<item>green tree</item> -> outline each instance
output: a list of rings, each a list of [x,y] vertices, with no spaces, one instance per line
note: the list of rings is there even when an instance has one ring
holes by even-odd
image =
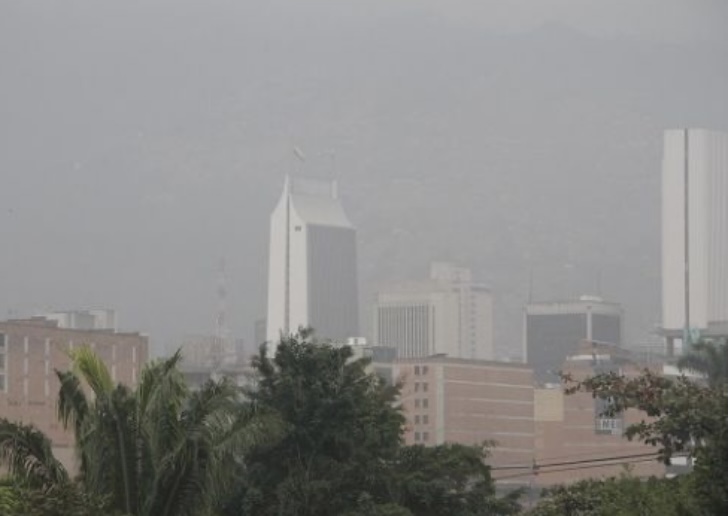
[[[716,341],[712,340],[702,340],[692,346],[691,351],[679,358],[678,367],[682,370],[689,370],[704,374],[707,378],[709,385],[716,388],[725,388],[728,383],[728,345],[726,337]]]
[[[4,478],[0,487],[0,514],[10,516],[92,516],[109,515],[104,499],[92,496],[84,492],[79,485],[71,481],[62,465],[53,457],[50,440],[33,426],[10,422],[6,419],[0,419],[0,460],[8,469],[11,476]]]
[[[691,479],[687,477],[671,479],[660,479],[653,477],[646,480],[641,480],[628,474],[624,474],[618,477],[584,480],[568,486],[558,486],[545,490],[539,503],[532,509],[526,512],[526,516],[693,516],[701,513],[695,502],[692,492]]]
[[[177,367],[180,357],[179,353],[166,360],[154,362],[146,366],[136,389],[114,384],[108,369],[89,348],[79,348],[71,354],[73,366],[71,371],[57,373],[61,383],[58,404],[59,417],[65,426],[73,428],[80,465],[78,484],[91,498],[105,500],[108,508],[130,515],[178,516],[210,514],[218,499],[225,496],[232,485],[234,468],[244,453],[274,435],[276,427],[272,418],[262,415],[251,405],[242,401],[239,389],[226,380],[208,382],[198,392],[188,390]],[[47,439],[36,430],[6,421],[0,433],[0,457],[13,473],[39,489],[48,491],[69,485],[68,474],[53,457]]]
[[[388,384],[367,371],[368,359],[353,359],[351,348],[316,343],[309,332],[282,339],[273,358],[263,348],[253,362],[256,372],[256,386],[247,394],[255,404],[276,411],[285,424],[285,436],[272,446],[260,448],[247,456],[246,463],[240,469],[240,492],[227,502],[225,515],[245,514],[287,516],[327,515],[366,516],[394,516],[447,514],[457,516],[511,514],[516,506],[514,499],[496,500],[489,468],[484,464],[485,452],[483,447],[448,445],[429,448],[403,445],[403,416],[398,403],[399,388]]]
[[[608,415],[631,409],[641,410],[648,417],[628,427],[625,433],[628,439],[637,439],[657,447],[659,459],[668,464],[675,454],[686,454],[694,459],[694,469],[690,476],[694,498],[701,514],[728,514],[728,477],[725,473],[728,469],[728,397],[724,389],[705,386],[684,377],[673,379],[659,376],[647,370],[640,377],[628,378],[613,372],[596,376],[574,384],[566,392],[584,391],[591,392],[594,397],[610,400]]]
[[[352,360],[351,348],[314,343],[309,331],[301,335],[282,339],[273,358],[269,357],[264,348],[252,362],[256,371],[256,386],[247,394],[254,404],[276,411],[285,424],[285,436],[273,446],[260,448],[249,455],[245,467],[245,479],[238,497],[228,509],[232,515],[237,510],[247,510],[249,514],[272,515],[340,515],[357,507],[360,501],[371,498],[375,504],[380,503],[377,495],[385,490],[383,483],[385,467],[395,458],[401,444],[403,417],[396,405],[397,388],[385,385],[376,375],[366,373],[367,360]]]
[[[429,448],[419,445],[403,447],[392,469],[392,478],[390,482],[397,502],[419,516],[435,516],[443,514],[454,516],[470,516],[504,514],[515,514],[519,508],[517,501],[519,491],[502,499],[496,498],[494,483],[490,474],[490,468],[485,462],[487,451],[486,446],[467,446],[459,444],[446,444]]]

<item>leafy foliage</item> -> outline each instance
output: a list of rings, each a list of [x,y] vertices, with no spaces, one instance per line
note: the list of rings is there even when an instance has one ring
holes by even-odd
[[[444,514],[456,516],[469,516],[499,514],[515,514],[519,508],[517,501],[520,492],[502,499],[497,499],[489,467],[485,463],[487,449],[481,446],[468,446],[457,444],[445,444],[434,447],[426,447],[419,445],[403,447],[394,466],[390,485],[394,490],[397,501],[415,514],[423,516],[434,516]]]
[[[4,418],[0,418],[0,461],[7,466],[11,475],[19,477],[31,487],[42,489],[48,489],[54,485],[67,484],[69,480],[67,472],[60,463],[53,455],[50,441],[44,434],[31,425],[18,424],[11,422]]]
[[[450,514],[456,516],[514,513],[516,505],[514,499],[496,500],[489,468],[484,464],[485,450],[481,447],[446,445],[429,448],[403,445],[402,436],[404,419],[397,403],[399,388],[385,383],[375,375],[367,372],[368,360],[352,358],[352,348],[316,343],[308,332],[282,340],[273,358],[263,348],[253,362],[257,372],[257,385],[247,393],[255,404],[277,412],[285,423],[285,436],[274,445],[253,451],[240,471],[240,492],[226,504],[225,514],[288,515],[302,516],[306,515],[391,516]]]
[[[276,437],[276,419],[259,411],[241,398],[240,390],[228,380],[210,381],[197,392],[189,391],[177,367],[180,357],[179,352],[166,360],[154,362],[146,366],[136,389],[114,384],[104,363],[89,348],[78,348],[71,354],[73,370],[56,373],[61,383],[58,404],[58,416],[65,427],[73,428],[80,464],[79,485],[71,484],[66,472],[52,455],[50,444],[44,435],[31,427],[2,420],[0,424],[0,459],[30,488],[29,494],[53,494],[62,507],[60,497],[77,489],[78,495],[68,496],[68,500],[103,500],[105,509],[135,516],[176,516],[209,514],[219,498],[224,497],[232,487],[232,474],[240,459],[249,449]]]
[[[689,370],[704,374],[707,377],[709,385],[714,388],[721,388],[725,389],[728,382],[728,339],[722,338],[716,341],[710,340],[703,340],[693,345],[691,351],[680,358],[678,364],[681,370]]]
[[[394,459],[401,443],[401,428],[405,419],[394,405],[398,389],[385,385],[378,377],[366,373],[366,360],[353,360],[350,347],[336,347],[312,342],[309,332],[300,336],[281,340],[274,358],[268,357],[264,348],[252,362],[257,372],[257,385],[247,393],[255,404],[276,411],[284,422],[286,430],[284,437],[274,446],[257,450],[247,457],[245,490],[240,503],[252,513],[278,515],[339,515],[356,506],[359,500],[383,489],[382,480],[386,462]]]
[[[82,491],[78,485],[70,482],[57,485],[45,490],[31,487],[21,478],[7,477],[0,487],[0,514],[7,516],[122,516],[109,511],[104,500],[93,497]]]
[[[625,435],[630,439],[637,439],[657,447],[660,459],[667,464],[676,453],[683,453],[695,459],[691,485],[698,508],[705,514],[728,514],[728,476],[724,475],[728,468],[728,397],[724,388],[707,387],[684,377],[673,379],[659,376],[646,369],[640,377],[628,378],[613,372],[595,376],[574,384],[569,388],[568,392],[582,391],[591,392],[594,397],[610,400],[608,412],[610,414],[633,408],[643,411],[648,417],[628,428]]]
[[[687,477],[672,479],[658,479],[653,477],[644,481],[626,474],[602,480],[589,479],[567,486],[558,486],[545,491],[542,499],[535,508],[527,512],[527,516],[683,516],[701,514],[691,491],[691,479]]]

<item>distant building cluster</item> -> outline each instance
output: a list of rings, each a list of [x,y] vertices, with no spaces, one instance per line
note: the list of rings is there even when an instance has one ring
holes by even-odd
[[[281,196],[271,215],[268,266],[267,313],[255,322],[255,338],[252,346],[230,336],[226,326],[224,263],[221,268],[220,305],[215,333],[184,337],[173,349],[182,349],[181,369],[193,388],[213,377],[228,376],[242,384],[248,380],[250,356],[263,344],[272,354],[280,337],[297,333],[300,328],[313,328],[319,340],[352,347],[355,356],[370,358],[373,373],[402,385],[401,402],[406,418],[405,441],[430,446],[449,442],[468,443],[497,442],[489,461],[499,482],[548,484],[619,473],[624,457],[649,455],[651,448],[622,438],[623,430],[640,416],[631,412],[605,418],[603,406],[589,395],[564,396],[560,373],[580,378],[605,370],[634,375],[646,367],[663,374],[675,374],[671,358],[703,336],[728,336],[728,135],[696,128],[665,131],[662,172],[662,320],[652,339],[633,343],[624,332],[624,311],[619,303],[588,295],[569,299],[546,299],[524,303],[522,334],[511,337],[522,345],[511,352],[522,360],[498,361],[494,331],[498,294],[464,265],[444,262],[432,263],[428,278],[393,281],[380,287],[367,307],[372,315],[365,327],[360,326],[356,230],[344,210],[335,182],[301,177],[286,177]],[[57,423],[55,401],[59,383],[53,371],[69,367],[69,352],[79,346],[91,346],[107,364],[115,381],[134,386],[149,355],[148,337],[138,333],[121,332],[114,309],[47,312],[34,317],[0,322],[0,416],[32,423],[49,435],[66,461],[72,461],[71,438]],[[638,474],[665,474],[667,470],[653,460],[630,462]],[[585,456],[598,461],[596,466],[558,470],[553,464],[577,462]]]
[[[587,395],[564,396],[561,373],[581,377],[609,369],[632,375],[646,367],[667,374],[673,356],[701,336],[728,335],[728,171],[728,134],[689,129],[665,131],[662,172],[662,321],[652,340],[632,343],[624,333],[624,311],[619,303],[588,295],[563,300],[547,299],[525,304],[523,314],[522,348],[510,354],[522,356],[522,363],[496,361],[493,314],[497,296],[465,267],[447,263],[432,263],[429,279],[397,281],[380,287],[371,306],[370,343],[358,338],[355,230],[340,205],[335,183],[286,181],[282,197],[271,218],[268,308],[265,340],[273,347],[279,336],[294,333],[301,327],[313,327],[319,339],[340,343],[353,342],[357,356],[371,357],[373,370],[390,381],[402,382],[402,405],[408,417],[407,442],[434,445],[446,442],[478,443],[488,440],[498,441],[491,462],[507,471],[533,464],[532,478],[543,484],[620,472],[619,456],[650,452],[644,445],[623,440],[622,431],[639,416],[630,412],[613,418],[603,418],[604,408]],[[565,475],[536,466],[576,456],[598,457],[600,469],[575,468]],[[641,473],[666,473],[664,468],[651,460],[633,466]],[[507,481],[508,473],[497,476]]]

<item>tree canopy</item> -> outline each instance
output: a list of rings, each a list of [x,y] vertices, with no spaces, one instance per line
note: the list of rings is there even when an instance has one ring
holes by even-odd
[[[482,446],[443,445],[429,448],[403,445],[404,417],[398,403],[399,388],[368,372],[369,360],[353,358],[351,347],[316,343],[309,332],[300,335],[282,339],[274,357],[269,357],[265,347],[252,362],[257,373],[255,385],[246,393],[253,403],[279,414],[285,425],[285,436],[272,446],[259,448],[249,455],[241,472],[240,492],[227,506],[227,514],[252,514],[286,516],[367,515],[437,515],[467,516],[514,513],[516,505],[512,499],[497,500]]]
[[[67,472],[53,456],[49,440],[33,427],[0,420],[0,457],[14,476],[22,480],[22,487],[45,493],[68,493],[77,490],[93,500],[103,500],[105,509],[133,516],[207,515],[232,486],[229,472],[249,449],[275,436],[276,430],[275,418],[264,415],[242,400],[239,389],[228,380],[210,381],[197,391],[189,391],[177,367],[181,355],[176,354],[168,359],[151,363],[144,368],[139,384],[135,389],[113,382],[106,366],[89,348],[79,348],[71,353],[72,370],[57,373],[61,384],[58,401],[58,415],[63,424],[73,430],[80,466],[78,482],[72,483]]]
[[[646,417],[639,422],[628,427],[625,434],[628,439],[637,439],[657,447],[659,458],[666,464],[670,464],[671,459],[678,454],[687,456],[695,463],[690,476],[690,490],[699,514],[728,514],[728,477],[725,473],[728,469],[728,396],[723,385],[711,383],[707,386],[686,377],[669,378],[645,369],[639,377],[629,378],[615,372],[605,373],[572,384],[568,392],[584,391],[591,392],[593,396],[610,401],[607,405],[607,415],[615,414],[631,408],[637,409],[645,413]]]

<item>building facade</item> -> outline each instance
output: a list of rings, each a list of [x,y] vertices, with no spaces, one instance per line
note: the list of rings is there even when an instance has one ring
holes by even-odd
[[[661,476],[685,471],[684,459],[674,458],[673,466],[667,467],[658,461],[656,448],[625,437],[624,432],[631,425],[650,418],[636,409],[612,415],[605,413],[606,403],[588,393],[565,394],[564,385],[536,386],[532,370],[524,364],[457,359],[441,356],[395,359],[373,356],[372,371],[401,386],[400,401],[405,417],[405,443],[434,446],[446,443],[475,444],[494,441],[488,460],[493,476],[501,486],[530,486],[536,497],[541,487],[574,482],[585,478],[618,476],[628,466],[636,476]],[[671,374],[662,363],[644,363],[635,355],[617,346],[581,340],[559,367],[577,381],[596,374],[611,371],[630,377],[639,376],[646,366],[658,374]]]
[[[682,342],[684,329],[688,327],[694,333],[728,334],[728,209],[728,134],[700,129],[679,129],[665,131],[662,174],[662,326],[668,339],[668,349],[672,351],[675,341]]]
[[[57,399],[60,385],[55,370],[66,371],[70,365],[69,351],[80,346],[90,346],[107,365],[114,381],[134,386],[139,379],[142,368],[148,358],[148,338],[136,333],[122,333],[103,330],[81,330],[59,327],[57,321],[41,318],[0,322],[0,416],[12,420],[34,425],[50,438],[59,457],[66,464],[72,464],[73,450],[73,438],[71,433],[64,431],[57,417]]]
[[[295,333],[301,327],[312,327],[318,339],[344,342],[346,338],[358,335],[358,299],[356,241],[356,231],[346,215],[338,198],[336,183],[305,178],[286,178],[283,194],[271,216],[267,323],[266,340],[274,346],[282,334]]]
[[[493,302],[490,288],[473,280],[471,271],[448,263],[432,263],[429,280],[394,284],[382,289],[377,295],[374,310],[373,339],[376,344],[396,348],[401,358],[426,356],[436,354],[445,354],[451,357],[485,360],[494,360],[493,323]]]
[[[534,389],[535,463],[539,466],[534,472],[533,479],[539,486],[573,482],[587,478],[617,476],[628,466],[635,476],[665,476],[666,467],[656,460],[656,448],[637,441],[630,441],[623,435],[626,428],[647,418],[645,414],[635,410],[613,415],[605,415],[606,403],[602,400],[593,398],[591,393],[565,394],[562,386]],[[631,377],[640,375],[645,364],[635,362],[633,356],[616,346],[582,341],[565,361],[562,369],[577,381],[596,374],[612,371]]]
[[[558,374],[567,356],[572,354],[581,340],[597,341],[620,345],[622,341],[622,309],[618,304],[606,302],[596,296],[582,296],[579,300],[558,302],[533,303],[526,306],[524,312],[524,355],[529,366],[533,368],[536,381],[540,383],[560,383]]]
[[[492,448],[489,463],[494,467],[516,464],[530,464],[534,456],[533,383],[531,370],[523,365],[489,361],[457,359],[440,356],[423,358],[398,359],[393,362],[392,375],[402,384],[401,401],[406,416],[405,439],[407,444],[439,445],[445,443],[480,444],[490,440],[497,444]]]

